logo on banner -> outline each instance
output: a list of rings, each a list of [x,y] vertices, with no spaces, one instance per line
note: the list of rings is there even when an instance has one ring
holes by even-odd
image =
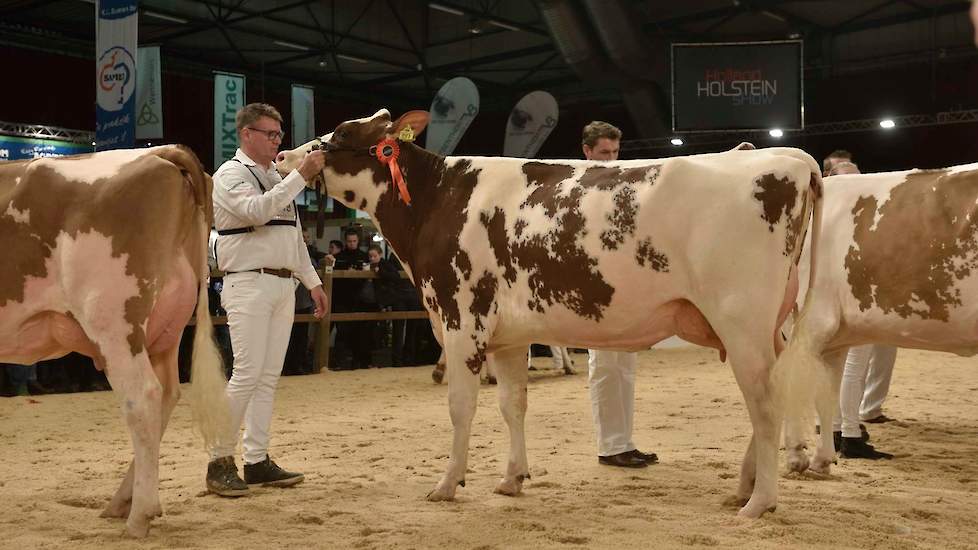
[[[764,105],[771,104],[778,92],[778,80],[765,78],[762,69],[737,69],[726,67],[724,68],[710,68],[705,71],[703,80],[697,81],[697,98],[705,97],[714,98],[730,98],[731,104],[735,106],[746,105]]]
[[[143,104],[137,119],[137,125],[141,126],[159,123],[159,119],[155,113],[152,105],[148,102]]]
[[[98,62],[98,86],[97,103],[103,110],[112,112],[121,110],[133,93],[134,89],[135,62],[131,54],[124,47],[114,46],[103,53]]]

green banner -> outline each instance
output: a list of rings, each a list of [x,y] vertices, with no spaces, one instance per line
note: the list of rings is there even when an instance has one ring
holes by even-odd
[[[235,123],[236,114],[245,104],[245,75],[219,72],[214,71],[214,116],[214,167],[215,171],[223,162],[233,157],[238,146],[238,138]]]
[[[163,138],[163,118],[162,105],[160,50],[158,46],[139,47],[137,51],[136,108],[136,139],[142,139]]]

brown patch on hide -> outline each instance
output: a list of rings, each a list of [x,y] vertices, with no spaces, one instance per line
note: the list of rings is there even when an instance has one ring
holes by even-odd
[[[474,316],[476,330],[481,331],[487,328],[484,321],[488,316],[492,305],[494,304],[496,292],[498,285],[496,278],[489,271],[484,271],[476,285],[470,288],[473,294],[473,299],[470,309],[470,313]]]
[[[580,244],[586,236],[585,219],[580,210],[580,204],[585,192],[585,185],[571,186],[568,194],[561,193],[560,183],[571,175],[573,169],[569,166],[528,162],[522,167],[532,192],[519,208],[526,209],[541,206],[553,222],[536,233],[529,225],[526,237],[518,234],[518,240],[511,244],[512,256],[517,264],[529,273],[528,281],[532,295],[528,306],[539,312],[545,312],[544,304],[551,305],[559,303],[583,317],[600,320],[603,308],[609,306],[614,289],[606,283],[602,274],[596,270],[598,263]]]
[[[495,208],[491,217],[485,212],[480,212],[480,221],[486,229],[489,243],[496,257],[499,266],[503,267],[503,277],[507,282],[512,283],[516,281],[516,273],[510,253],[509,245],[509,241],[506,234],[505,217],[503,210],[499,208]]]
[[[343,195],[344,201],[347,203],[354,203],[356,199],[356,195],[353,191],[349,190],[345,190]]]
[[[658,176],[660,169],[660,165],[654,165],[624,168],[604,166],[597,165],[587,168],[580,179],[580,185],[589,188],[594,188],[605,191],[613,190],[618,187],[625,184],[636,184],[642,181],[650,174],[650,184],[654,183]]]
[[[669,271],[669,262],[668,258],[665,254],[658,251],[653,247],[650,238],[644,238],[638,245],[636,255],[636,260],[640,266],[644,267],[647,264],[653,271],[665,273]]]
[[[359,209],[362,210],[366,210],[368,203],[367,199],[363,198],[365,199],[362,199]]]
[[[875,305],[885,313],[894,313],[904,318],[916,315],[923,319],[947,321],[953,308],[962,305],[962,291],[954,285],[972,274],[978,267],[978,171],[951,174],[944,170],[914,172],[892,189],[888,200],[880,206],[874,196],[861,196],[852,209],[855,225],[853,240],[845,260],[848,284],[862,311],[868,310]]]
[[[635,190],[631,185],[626,185],[617,190],[613,198],[614,204],[614,210],[605,216],[610,227],[599,235],[603,246],[606,250],[616,250],[624,241],[626,237],[634,235],[638,210]]]
[[[774,232],[774,227],[780,223],[782,215],[789,219],[796,203],[798,192],[796,185],[789,177],[779,178],[772,174],[765,174],[754,179],[755,188],[760,188],[753,195],[762,204],[762,219],[768,223],[770,232]]]

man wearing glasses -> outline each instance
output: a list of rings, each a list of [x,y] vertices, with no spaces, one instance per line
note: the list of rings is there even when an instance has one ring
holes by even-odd
[[[303,482],[304,475],[283,470],[268,455],[269,433],[275,389],[282,370],[293,322],[296,279],[309,289],[315,305],[315,316],[320,317],[329,309],[321,281],[313,267],[303,237],[294,200],[310,180],[322,172],[326,160],[320,150],[308,154],[297,169],[283,179],[275,169],[274,162],[283,138],[281,114],[271,105],[253,102],[237,112],[236,125],[241,146],[232,159],[222,164],[213,176],[214,185],[213,196],[215,225],[218,234],[214,248],[218,268],[226,273],[221,294],[222,305],[227,312],[233,352],[233,373],[226,390],[230,408],[230,432],[223,436],[212,450],[206,478],[207,489],[219,495],[232,497],[247,495],[249,483],[283,487]],[[245,427],[243,441],[244,481],[239,477],[234,455],[242,421]]]

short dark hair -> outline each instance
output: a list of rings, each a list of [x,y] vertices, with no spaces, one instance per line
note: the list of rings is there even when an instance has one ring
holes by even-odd
[[[339,240],[330,240],[328,245],[332,245],[335,246],[339,248],[343,248],[343,243]]]
[[[371,251],[377,251],[380,256],[383,257],[383,252],[382,248],[378,245],[374,244],[371,244],[368,248],[368,252]]]
[[[359,236],[360,237],[359,233],[356,229],[352,228],[347,228],[349,229],[344,230],[343,234],[344,238],[348,236],[353,235],[357,236],[359,240]]]
[[[835,150],[823,159],[823,169],[825,172],[829,171],[831,163],[830,159],[840,159],[848,161],[852,161],[852,155],[849,151],[841,149]]]
[[[582,144],[593,148],[601,138],[606,138],[612,140],[620,140],[622,136],[621,130],[613,125],[602,121],[592,121],[584,127],[582,134]]]

